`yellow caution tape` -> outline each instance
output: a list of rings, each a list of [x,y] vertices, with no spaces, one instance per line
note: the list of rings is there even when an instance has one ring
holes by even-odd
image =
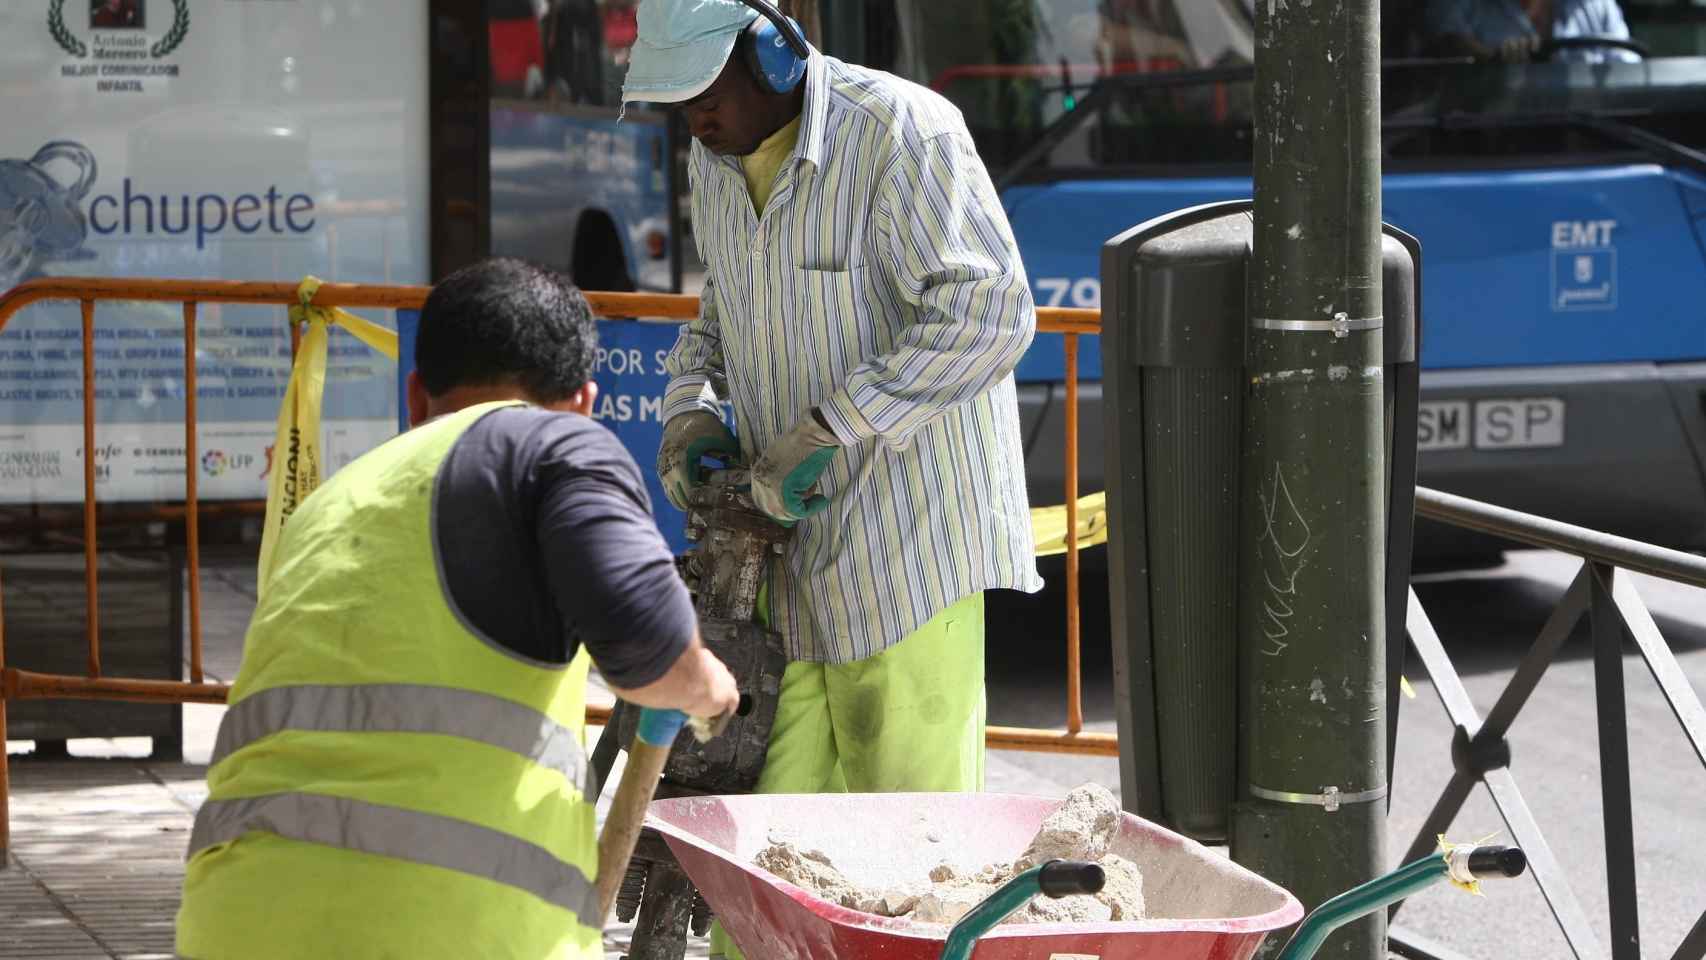
[[[398,356],[398,340],[396,332],[334,307],[313,306],[312,301],[323,281],[311,276],[303,278],[298,290],[298,303],[289,308],[290,324],[305,327],[278,416],[258,568],[258,591],[266,590],[279,535],[291,515],[320,482],[321,414],[330,326],[335,324],[395,362]]]
[[[1031,522],[1036,556],[1049,556],[1064,553],[1067,549],[1067,528],[1066,505],[1046,506],[1031,509]],[[1108,534],[1105,491],[1084,496],[1079,499],[1076,536],[1080,549],[1106,543]]]

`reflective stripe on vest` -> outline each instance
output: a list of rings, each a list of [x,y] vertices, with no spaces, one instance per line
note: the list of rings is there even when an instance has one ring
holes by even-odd
[[[288,730],[323,732],[393,732],[438,734],[458,737],[502,749],[561,774],[580,791],[582,801],[592,795],[591,772],[577,734],[539,711],[512,701],[473,690],[414,684],[363,684],[355,685],[298,685],[269,688],[250,695],[229,708],[220,728],[210,766],[264,737]]]
[[[231,842],[251,831],[264,831],[292,840],[320,844],[453,870],[521,889],[575,914],[582,925],[596,930],[601,928],[595,883],[576,866],[562,861],[543,848],[506,833],[458,819],[340,797],[302,793],[283,793],[255,797],[205,801],[198,815],[189,845],[190,855],[214,845]]]

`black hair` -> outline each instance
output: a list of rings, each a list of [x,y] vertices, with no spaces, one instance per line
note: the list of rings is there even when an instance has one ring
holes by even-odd
[[[550,404],[568,398],[592,378],[598,336],[591,309],[581,291],[562,273],[512,258],[493,258],[460,269],[436,284],[422,311],[415,351],[415,367],[427,394],[437,397],[457,387],[517,384],[531,401]]]

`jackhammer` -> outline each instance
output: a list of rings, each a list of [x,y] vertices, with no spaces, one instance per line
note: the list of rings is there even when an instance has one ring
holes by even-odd
[[[763,769],[786,661],[780,636],[756,621],[757,598],[770,558],[781,554],[792,531],[769,518],[751,500],[749,471],[733,468],[711,471],[707,482],[688,490],[686,538],[695,545],[677,559],[677,566],[692,595],[704,644],[727,666],[742,693],[740,709],[720,735],[703,744],[684,731],[674,742],[655,795],[659,799],[751,792]],[[656,832],[647,829],[641,834],[616,899],[616,917],[624,923],[638,916],[627,960],[682,960],[688,931],[703,937],[710,927],[711,912]],[[622,745],[633,743],[641,710],[619,701],[591,759],[600,793]]]

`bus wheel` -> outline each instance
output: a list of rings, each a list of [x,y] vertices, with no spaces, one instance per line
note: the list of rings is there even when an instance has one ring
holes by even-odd
[[[585,290],[619,292],[630,292],[636,289],[630,274],[623,248],[614,222],[605,212],[593,211],[582,216],[577,229],[571,271],[575,284]]]

